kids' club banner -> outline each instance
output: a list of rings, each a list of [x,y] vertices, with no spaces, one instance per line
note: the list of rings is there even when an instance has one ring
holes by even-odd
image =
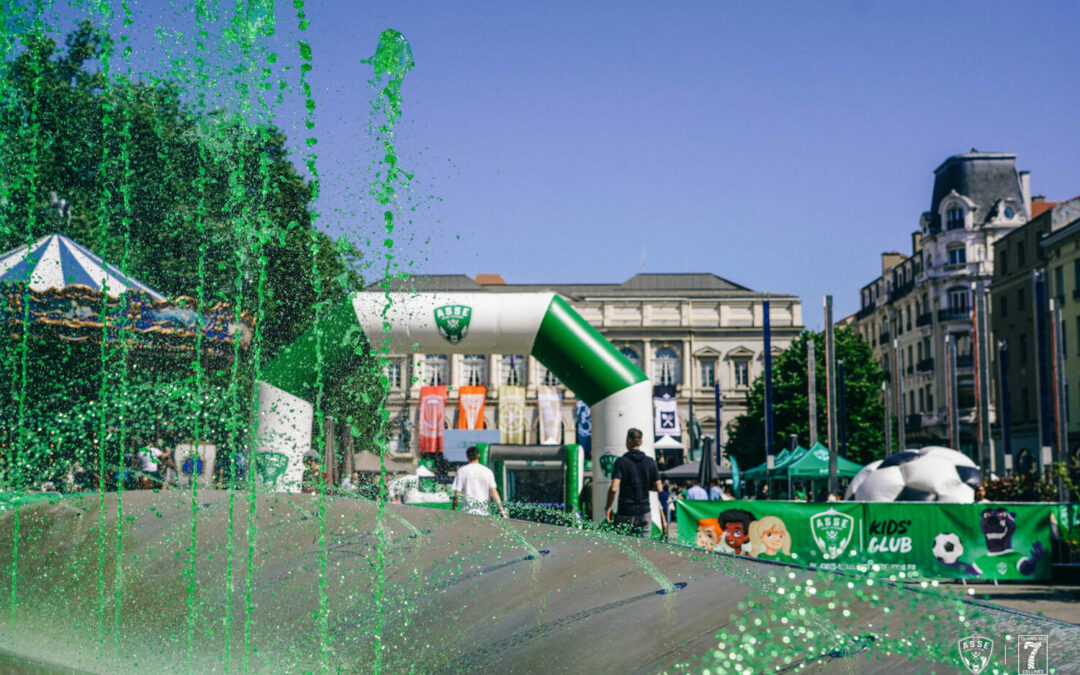
[[[486,395],[486,386],[467,385],[459,388],[459,411],[456,425],[458,429],[484,429],[484,407]]]
[[[1050,578],[1050,505],[1028,504],[859,503],[833,502],[816,504],[762,501],[739,501],[717,502],[684,500],[677,502],[677,524],[680,542],[712,550],[820,568],[870,572],[887,576],[899,573],[935,578],[1019,580],[1046,580]]]
[[[520,386],[504,385],[499,388],[498,409],[498,421],[501,443],[506,444],[525,444],[525,388]]]
[[[419,452],[424,453],[441,453],[443,449],[445,409],[447,390],[445,384],[435,386],[425,386],[421,388],[420,399],[419,424]]]
[[[586,457],[591,456],[591,411],[588,405],[583,401],[579,399],[576,402],[576,409],[575,413],[576,421],[576,442],[584,449]]]
[[[539,413],[539,445],[557,445],[561,443],[561,393],[555,386],[547,385],[539,385],[537,394]]]
[[[658,438],[666,435],[677,437],[681,436],[681,431],[677,408],[677,401],[675,397],[675,385],[656,385],[654,389],[654,435]]]

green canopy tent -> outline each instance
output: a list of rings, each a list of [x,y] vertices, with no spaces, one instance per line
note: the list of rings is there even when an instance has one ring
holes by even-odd
[[[743,474],[744,478],[755,479],[765,478],[769,472],[766,462],[750,469]],[[782,452],[778,454],[774,460],[774,467],[773,472],[778,467],[789,461],[793,454],[789,449],[785,448]]]
[[[820,480],[827,480],[829,476],[829,449],[820,443],[815,443],[812,447],[805,451],[800,457],[789,462],[779,471],[774,473],[774,477],[787,480],[790,496],[792,479],[808,480],[812,482]],[[837,460],[837,477],[842,478],[852,478],[864,467],[858,464],[838,455]]]

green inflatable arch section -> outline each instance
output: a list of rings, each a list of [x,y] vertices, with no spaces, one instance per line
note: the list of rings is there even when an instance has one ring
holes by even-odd
[[[646,431],[643,449],[652,456],[652,434],[647,432],[652,422],[651,388],[645,375],[564,300],[554,293],[393,293],[359,292],[332,308],[319,323],[264,366],[258,392],[256,467],[263,452],[288,457],[286,469],[260,473],[273,490],[296,490],[302,475],[302,456],[311,449],[313,407],[318,379],[317,363],[322,362],[323,382],[332,382],[337,374],[370,366],[370,352],[383,349],[392,354],[531,354],[592,409],[594,457],[624,453],[625,433],[632,426]],[[594,462],[594,514],[602,515],[604,488],[610,480],[599,467],[610,468],[611,460]]]

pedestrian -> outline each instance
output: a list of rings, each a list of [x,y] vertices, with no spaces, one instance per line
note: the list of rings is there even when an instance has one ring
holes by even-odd
[[[984,486],[980,484],[975,489],[974,493],[974,497],[975,503],[989,503],[990,500],[987,497],[986,490]]]
[[[668,504],[670,500],[670,485],[665,481],[662,486],[663,489],[658,493],[658,498],[659,500],[661,513],[667,515],[668,511]]]
[[[139,459],[142,476],[141,481],[143,489],[150,489],[162,486],[162,478],[159,468],[158,460],[163,454],[162,450],[149,444],[142,444],[143,446],[137,453]]]
[[[731,501],[735,499],[731,492],[730,488],[725,486],[722,487],[721,498],[722,501]]]
[[[770,498],[769,486],[768,483],[762,483],[757,495],[757,499],[762,500],[769,500]]]
[[[709,499],[708,493],[698,484],[697,479],[691,479],[689,488],[686,492],[686,499],[691,500],[700,500],[704,501]]]
[[[708,494],[709,501],[717,501],[722,500],[722,491],[718,479],[712,479]]]
[[[460,500],[463,504],[465,512],[477,515],[490,515],[489,502],[494,502],[503,518],[508,516],[498,492],[493,472],[487,467],[479,463],[479,452],[476,446],[470,446],[466,452],[468,463],[457,470],[452,486],[453,494],[452,509],[456,511]]]
[[[626,442],[627,452],[616,460],[613,470],[611,484],[608,492],[605,513],[608,523],[612,522],[624,529],[630,536],[651,537],[651,510],[649,492],[653,491],[659,493],[662,489],[658,468],[655,461],[640,450],[643,437],[642,431],[632,427],[627,433]],[[666,532],[666,515],[661,513],[661,529]],[[618,494],[618,507],[616,516],[611,508],[614,503]]]

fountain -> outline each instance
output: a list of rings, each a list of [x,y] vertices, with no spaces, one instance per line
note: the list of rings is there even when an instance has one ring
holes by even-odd
[[[520,672],[887,672],[958,668],[964,664],[956,641],[982,634],[1014,652],[1019,635],[1047,635],[1057,664],[1080,664],[1080,628],[936,592],[933,584],[824,572],[620,536],[596,524],[553,525],[501,520],[334,494],[320,481],[314,493],[295,494],[297,448],[324,453],[323,419],[340,419],[357,441],[385,445],[380,363],[411,319],[408,299],[389,293],[401,224],[398,192],[410,189],[394,145],[405,75],[414,64],[407,40],[397,31],[383,31],[372,59],[372,127],[380,154],[371,196],[379,208],[376,240],[385,293],[363,295],[369,311],[359,311],[348,264],[349,237],[333,242],[316,228],[319,171],[310,70],[317,65],[317,47],[303,38],[308,22],[302,1],[288,18],[267,2],[223,3],[195,0],[192,25],[171,57],[169,73],[141,75],[136,19],[125,4],[116,17],[107,1],[86,10],[96,23],[114,28],[109,41],[91,24],[79,25],[65,53],[44,37],[60,28],[44,3],[4,14],[5,55],[0,103],[0,235],[9,246],[32,243],[50,223],[41,196],[63,186],[77,216],[67,222],[85,242],[122,271],[172,295],[191,293],[198,314],[226,299],[240,318],[253,316],[250,344],[211,358],[200,343],[186,346],[179,368],[135,354],[132,329],[100,307],[101,338],[46,345],[30,329],[29,315],[7,326],[1,366],[5,389],[1,459],[0,566],[7,574],[0,662],[6,672],[428,672],[510,670]],[[215,443],[226,461],[214,488],[200,483],[195,467],[186,489],[133,490],[125,483],[126,455],[160,438],[166,445]],[[617,360],[606,364],[626,379],[596,385],[595,357],[563,348],[538,326],[559,302],[548,296],[534,306],[525,298],[515,308],[539,311],[519,352],[535,354],[537,334],[548,335],[537,356],[596,399],[636,388],[643,380]],[[286,89],[302,99],[306,180],[293,168],[274,120]],[[275,53],[279,31],[297,36],[297,55]],[[617,441],[628,422],[593,414]],[[36,490],[69,477],[73,481],[65,495]],[[4,320],[21,305],[0,294]],[[1002,672],[1006,651],[994,650],[990,666]],[[80,58],[98,58],[101,72],[82,67]],[[298,357],[307,368],[300,379],[290,375]],[[166,235],[147,236],[152,216]],[[159,394],[166,385],[175,393],[166,407]],[[252,459],[244,480],[240,457]],[[269,451],[290,461],[259,458]]]

